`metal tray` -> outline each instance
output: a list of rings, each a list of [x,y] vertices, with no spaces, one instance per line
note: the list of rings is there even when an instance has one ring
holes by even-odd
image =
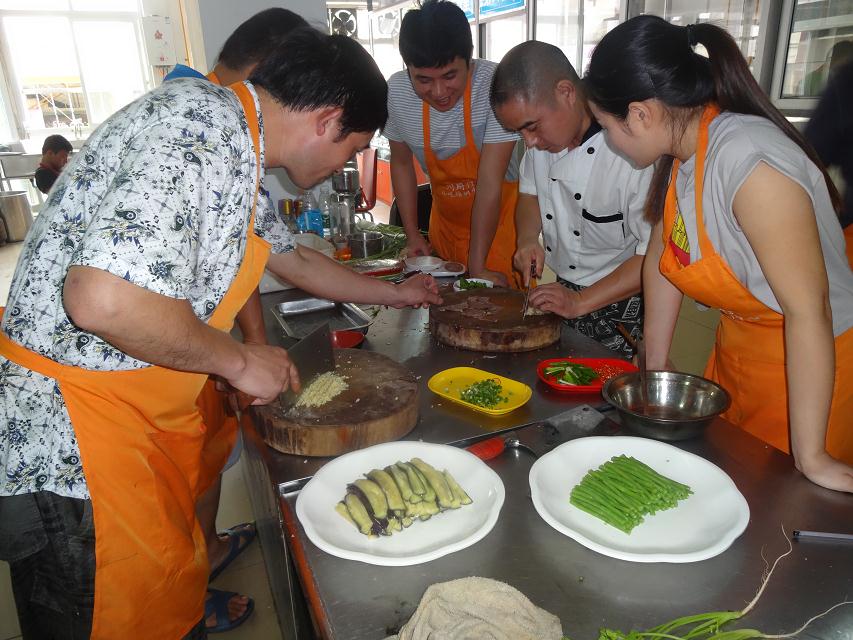
[[[290,316],[327,309],[332,309],[336,304],[334,301],[316,298],[308,298],[304,299],[281,303],[275,306],[275,310],[278,315],[283,316]]]
[[[340,330],[354,330],[365,333],[373,319],[356,305],[349,303],[331,303],[331,305],[318,306],[302,311],[294,311],[292,307],[298,303],[282,303],[274,307],[274,314],[288,337],[301,339],[308,335],[312,330],[325,323],[329,323],[331,331]],[[297,302],[302,303],[318,302],[316,298]],[[319,300],[319,302],[330,302],[323,300]]]

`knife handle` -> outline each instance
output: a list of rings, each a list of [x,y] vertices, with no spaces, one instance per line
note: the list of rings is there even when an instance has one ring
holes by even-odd
[[[473,444],[465,449],[484,461],[490,460],[497,457],[502,454],[505,449],[505,441],[503,437],[498,436]]]

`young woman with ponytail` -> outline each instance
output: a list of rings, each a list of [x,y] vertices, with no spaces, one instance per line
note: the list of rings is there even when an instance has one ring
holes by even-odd
[[[607,132],[611,143],[641,168],[657,163],[645,213],[655,226],[644,264],[645,326],[648,367],[664,369],[683,293],[722,311],[714,350],[704,373],[730,391],[734,402],[724,417],[777,448],[793,454],[798,468],[813,482],[832,489],[853,492],[853,280],[836,211],[841,200],[816,155],[757,85],[733,39],[721,28],[705,23],[680,27],[653,16],[639,16],[608,32],[594,51],[585,81],[594,116]],[[697,44],[704,45],[707,57],[693,51]]]

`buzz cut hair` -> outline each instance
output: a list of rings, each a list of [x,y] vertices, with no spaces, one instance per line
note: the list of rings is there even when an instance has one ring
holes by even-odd
[[[500,62],[493,76],[490,93],[490,102],[493,109],[498,107],[513,99],[520,99],[526,102],[554,101],[554,88],[561,80],[568,80],[580,90],[581,81],[575,69],[564,53],[556,46],[538,41],[526,41],[510,49]]]

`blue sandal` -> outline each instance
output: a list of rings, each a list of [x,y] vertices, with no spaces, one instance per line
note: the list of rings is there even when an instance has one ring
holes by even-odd
[[[249,598],[246,610],[242,615],[233,620],[230,619],[228,607],[230,600],[234,597],[240,595],[239,593],[214,589],[207,589],[210,596],[205,602],[205,620],[213,614],[215,614],[217,623],[214,627],[206,627],[207,633],[217,633],[231,630],[242,624],[252,613],[254,609],[254,603],[253,599]]]
[[[209,578],[209,582],[215,580],[244,549],[249,546],[256,536],[256,531],[254,527],[254,523],[242,523],[218,533],[219,536],[229,535],[229,550],[227,555],[217,567],[211,571]]]

